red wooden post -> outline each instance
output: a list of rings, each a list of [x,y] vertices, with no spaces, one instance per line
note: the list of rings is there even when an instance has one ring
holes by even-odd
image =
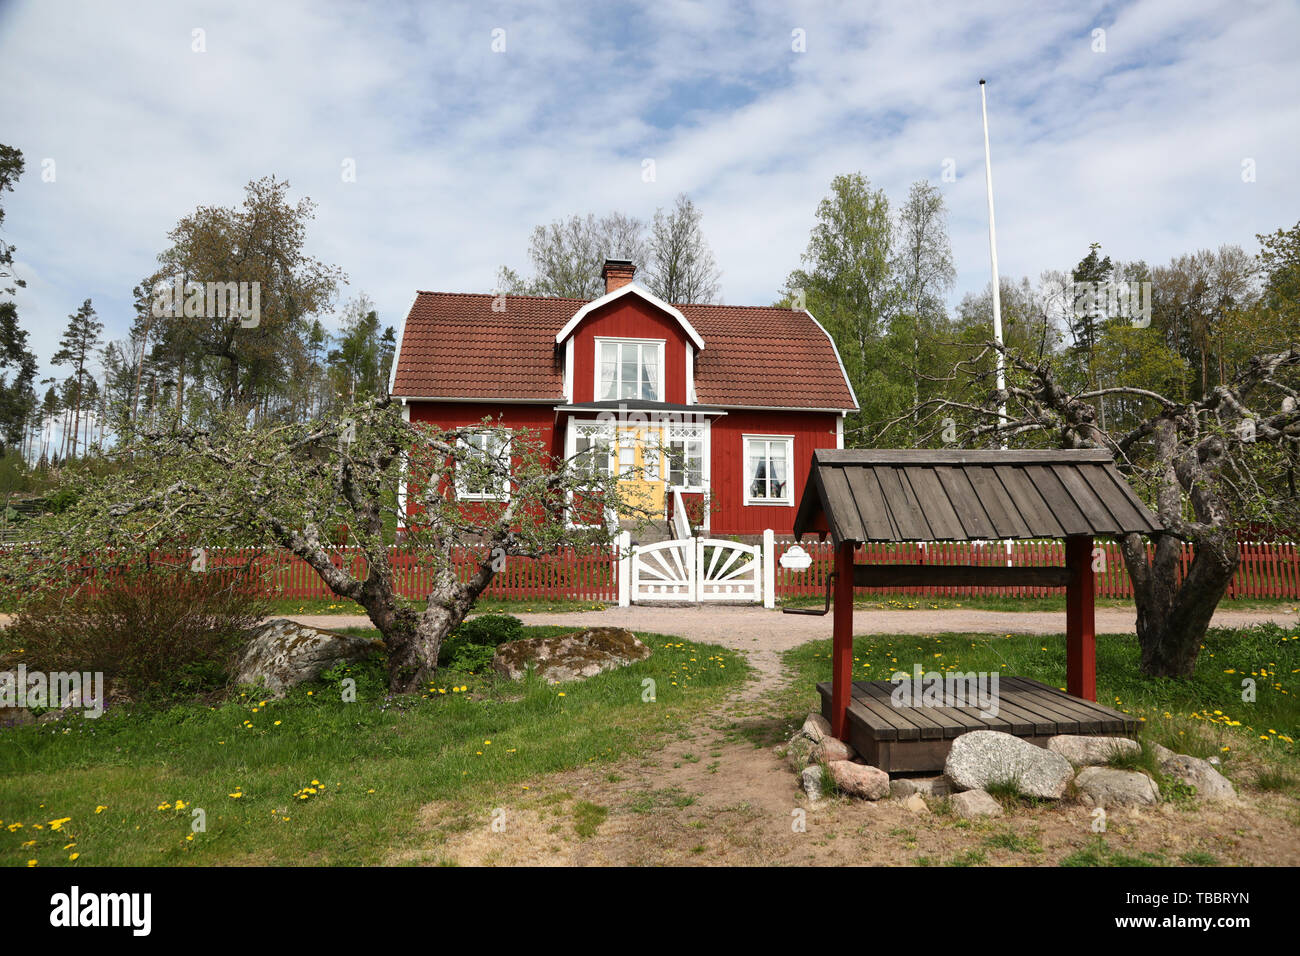
[[[1067,623],[1066,627],[1067,685],[1068,693],[1079,698],[1096,701],[1096,688],[1094,574],[1092,564],[1093,538],[1086,534],[1066,537],[1065,549],[1069,580],[1067,587]]]
[[[854,543],[845,541],[837,548],[833,617],[832,688],[832,734],[840,740],[848,741],[847,710],[850,698],[852,679],[852,668],[854,577]]]

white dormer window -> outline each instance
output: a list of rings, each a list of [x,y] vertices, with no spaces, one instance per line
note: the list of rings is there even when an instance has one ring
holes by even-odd
[[[657,340],[597,338],[595,344],[597,354],[595,391],[596,401],[628,400],[662,401],[664,393],[664,340]]]

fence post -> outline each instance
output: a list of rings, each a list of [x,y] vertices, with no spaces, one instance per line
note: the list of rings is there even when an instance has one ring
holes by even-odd
[[[775,550],[774,531],[769,528],[764,530],[763,535],[761,566],[762,577],[761,582],[763,607],[770,609],[774,608],[775,588]]]
[[[617,537],[618,560],[617,565],[618,603],[620,607],[630,606],[631,588],[631,549],[630,532],[624,530]]]
[[[692,603],[702,603],[704,590],[701,578],[704,573],[705,566],[704,559],[704,538],[700,536],[689,539],[690,544],[684,548],[684,554],[686,570],[689,583],[687,600]]]

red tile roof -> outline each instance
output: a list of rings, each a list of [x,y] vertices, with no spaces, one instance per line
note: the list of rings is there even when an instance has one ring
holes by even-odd
[[[587,300],[510,295],[505,311],[492,311],[493,295],[422,292],[418,293],[403,330],[392,393],[399,396],[563,401],[563,352],[555,346],[555,336]],[[695,369],[695,390],[699,403],[732,407],[749,406],[842,409],[856,408],[836,354],[826,333],[805,313],[782,308],[699,305],[675,306],[706,341]]]

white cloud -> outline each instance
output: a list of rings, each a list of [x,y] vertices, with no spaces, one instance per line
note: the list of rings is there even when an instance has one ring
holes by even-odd
[[[0,78],[11,92],[4,141],[23,150],[29,167],[16,192],[5,197],[7,240],[18,245],[21,317],[43,358],[50,356],[68,314],[89,295],[115,337],[130,321],[129,291],[150,269],[175,221],[201,204],[237,204],[247,180],[274,173],[320,204],[309,251],[350,274],[347,296],[365,289],[387,323],[398,325],[418,288],[475,291],[489,289],[500,263],[523,266],[530,227],[570,213],[619,209],[645,217],[685,189],[700,203],[730,303],[770,302],[804,249],[817,203],[837,173],[859,170],[899,200],[916,178],[938,180],[944,158],[955,159],[959,180],[942,186],[949,203],[960,296],[989,280],[978,78],[988,76],[1001,270],[1012,277],[1072,266],[1095,240],[1116,258],[1160,262],[1191,249],[1235,241],[1253,250],[1253,236],[1300,220],[1300,192],[1293,172],[1300,122],[1293,43],[1300,17],[1294,6],[1263,4],[897,4],[867,10],[818,4],[674,2],[642,6],[439,4],[371,8],[328,4],[17,4],[0,13]],[[43,157],[58,161],[57,183],[40,182]],[[1240,162],[1255,159],[1259,181],[1241,183]],[[1106,53],[1091,51],[1091,30],[1106,28]],[[656,159],[657,182],[640,181],[644,157]],[[807,53],[790,50],[795,27],[806,30]],[[344,158],[356,160],[357,183],[339,177]],[[206,53],[190,50],[194,28],[206,30]],[[490,51],[496,27],[506,29],[506,53]]]

